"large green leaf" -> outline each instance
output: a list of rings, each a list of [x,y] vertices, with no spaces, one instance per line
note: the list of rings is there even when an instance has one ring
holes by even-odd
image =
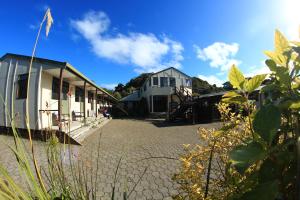
[[[275,52],[280,54],[286,51],[289,47],[290,46],[288,41],[284,36],[279,30],[276,30],[275,33]]]
[[[266,153],[261,144],[256,142],[252,142],[246,145],[240,145],[236,147],[229,153],[229,156],[232,161],[233,165],[237,170],[238,172],[242,174],[247,168],[257,161],[262,159],[265,157]]]
[[[233,65],[230,70],[229,73],[228,77],[230,82],[234,88],[243,89],[243,84],[245,80],[245,78],[239,69],[234,65]]]
[[[252,92],[260,86],[265,79],[266,75],[267,74],[260,74],[262,75],[257,75],[252,78],[246,82],[245,89],[248,92]]]
[[[273,200],[277,198],[279,187],[279,181],[275,180],[277,181],[271,181],[263,183],[262,183],[258,185],[250,191],[244,194],[241,198],[241,199],[246,200]]]
[[[275,62],[271,59],[267,59],[265,62],[265,64],[269,67],[270,71],[276,72],[276,68],[277,66]]]
[[[272,105],[266,105],[268,106],[263,106],[256,114],[253,121],[253,127],[254,131],[258,133],[267,143],[271,143],[272,140],[277,131],[280,126],[281,119],[281,115],[279,110],[276,106]]]
[[[264,51],[265,54],[269,57],[277,64],[281,66],[286,66],[287,62],[287,60],[286,56],[282,55],[284,54],[279,54],[275,52],[269,51]]]

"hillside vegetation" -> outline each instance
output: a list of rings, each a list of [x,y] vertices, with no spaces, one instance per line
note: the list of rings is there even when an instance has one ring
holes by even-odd
[[[152,74],[150,73],[143,73],[136,77],[131,79],[125,85],[121,83],[120,83],[116,86],[114,90],[108,91],[112,93],[113,93],[115,97],[119,99],[124,97],[130,94],[135,90],[136,90],[141,87],[146,79]],[[192,77],[193,95],[205,94],[217,92],[224,91],[224,87],[217,87],[214,83],[214,85],[209,84],[208,82],[203,80],[196,77]]]

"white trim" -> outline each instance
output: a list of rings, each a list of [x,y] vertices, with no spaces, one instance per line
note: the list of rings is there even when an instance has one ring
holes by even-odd
[[[5,118],[5,123],[6,127],[8,127],[7,120],[8,122],[7,115],[8,115],[7,110],[8,112],[7,103],[7,91],[8,93],[7,89],[9,78],[10,70],[12,63],[12,59],[10,59],[10,62],[8,68],[6,77],[7,77],[5,86],[5,90],[4,105],[4,113],[5,117],[4,120]]]
[[[43,66],[41,64],[38,72],[39,77],[38,75],[38,88],[36,98],[37,96],[36,102],[37,100],[37,123],[38,121],[37,125],[37,129],[40,130],[41,130],[42,126],[41,123],[42,125],[41,121],[40,114],[39,110],[41,109],[41,102],[42,100],[41,95],[42,91],[41,86],[41,79]]]

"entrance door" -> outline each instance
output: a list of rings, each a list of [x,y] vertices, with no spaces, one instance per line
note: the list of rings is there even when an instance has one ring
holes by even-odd
[[[157,96],[153,96],[153,112],[167,112],[168,102],[168,96],[166,95],[155,95]]]

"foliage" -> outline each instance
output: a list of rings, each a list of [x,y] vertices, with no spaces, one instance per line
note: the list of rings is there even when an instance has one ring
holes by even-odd
[[[197,94],[205,94],[217,92],[223,91],[223,89],[224,88],[218,87],[214,84],[215,85],[210,85],[208,82],[203,80],[196,77],[192,77],[192,87],[194,96],[197,96]]]
[[[280,31],[275,31],[275,51],[267,51],[266,55],[271,59],[265,61],[271,71],[270,78],[271,82],[261,90],[260,95],[264,95],[264,102],[260,102],[262,106],[256,107],[255,102],[249,100],[249,96],[256,91],[265,79],[267,75],[257,75],[250,79],[245,78],[237,67],[233,66],[229,73],[230,84],[237,90],[226,93],[223,97],[222,102],[228,105],[220,104],[219,108],[222,115],[223,125],[219,130],[199,130],[203,144],[187,148],[187,153],[182,158],[182,171],[174,177],[180,183],[183,194],[175,198],[180,199],[185,198],[184,193],[190,199],[288,199],[295,199],[299,194],[299,187],[296,183],[299,178],[300,172],[297,168],[297,152],[299,148],[300,122],[299,112],[300,108],[300,80],[299,76],[300,66],[300,43],[287,41]],[[238,112],[233,112],[229,105],[239,108]]]
[[[118,84],[115,88],[114,93],[118,92],[121,96],[121,98],[122,98],[130,94],[135,90],[141,87],[146,80],[151,74],[152,73],[143,73],[138,76],[134,78],[132,78],[129,82],[124,85],[121,83]]]

